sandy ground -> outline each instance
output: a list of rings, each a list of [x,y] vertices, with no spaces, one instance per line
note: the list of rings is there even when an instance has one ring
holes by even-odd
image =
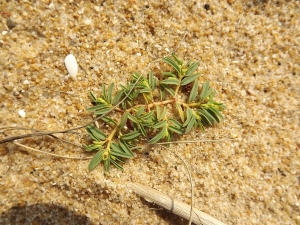
[[[33,1],[0,1],[0,127],[25,127],[43,130],[55,130],[66,129],[88,123],[93,117],[85,109],[91,105],[88,91],[99,93],[101,84],[124,84],[135,70],[146,74],[151,70],[160,71],[162,64],[156,63],[146,70],[149,63],[168,54],[176,48],[176,54],[183,59],[200,60],[199,70],[203,75],[199,79],[200,85],[208,79],[217,91],[217,99],[226,104],[225,121],[203,132],[197,130],[183,136],[179,140],[227,139],[216,143],[175,144],[170,147],[184,158],[191,168],[195,191],[195,207],[227,224],[300,224],[300,131],[299,126],[300,66],[300,1],[252,1],[218,0],[198,1],[134,1],[62,1],[37,0]],[[190,186],[184,165],[176,156],[156,145],[148,154],[138,154],[135,159],[126,162],[124,172],[114,168],[107,174],[101,165],[91,172],[87,170],[88,160],[61,159],[28,151],[9,142],[0,146],[0,224],[124,224],[131,218],[140,213],[128,224],[188,224],[165,210],[156,211],[149,209],[154,206],[141,199],[126,187],[125,182],[138,182],[163,192],[186,203],[190,203]],[[19,142],[31,147],[56,154],[72,156],[90,156],[81,149],[47,137],[24,139]],[[64,64],[64,58],[70,53],[74,54],[80,66],[78,76],[74,79],[70,78]],[[83,129],[74,134],[58,135],[79,145],[84,141],[87,133]],[[29,132],[20,129],[2,132],[0,138]],[[17,112],[22,109],[27,113],[22,119]],[[187,34],[183,41],[179,44],[185,33]]]

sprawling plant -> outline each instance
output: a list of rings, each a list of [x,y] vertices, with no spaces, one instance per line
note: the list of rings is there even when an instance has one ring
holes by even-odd
[[[86,110],[93,112],[97,116],[105,115],[100,118],[106,126],[100,129],[89,124],[86,129],[93,140],[92,144],[85,146],[86,151],[97,151],[89,164],[89,170],[94,169],[99,163],[103,162],[106,171],[109,171],[112,164],[118,168],[123,169],[122,165],[125,158],[134,158],[133,150],[138,149],[141,144],[147,142],[150,144],[154,144],[161,140],[170,142],[172,136],[185,134],[194,128],[200,127],[203,131],[207,125],[208,126],[218,123],[223,119],[221,112],[225,107],[224,104],[214,101],[215,91],[210,86],[207,80],[200,89],[198,79],[201,74],[195,72],[200,62],[189,61],[185,64],[173,54],[172,57],[163,58],[163,61],[171,65],[172,69],[170,72],[163,72],[158,76],[154,76],[153,72],[150,72],[147,79],[138,73],[134,73],[126,86],[120,85],[120,90],[114,93],[114,82],[107,87],[103,84],[101,96],[97,97],[93,92],[90,93],[94,106]],[[120,99],[125,100],[119,104]]]

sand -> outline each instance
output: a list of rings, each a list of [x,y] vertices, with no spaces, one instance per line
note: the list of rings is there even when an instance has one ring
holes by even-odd
[[[158,73],[165,66],[161,63],[154,63],[148,68],[149,63],[170,53],[175,49],[180,59],[201,61],[198,71],[203,75],[198,79],[201,85],[208,79],[217,91],[216,98],[227,106],[223,122],[202,132],[196,129],[177,140],[193,140],[222,139],[223,141],[171,145],[171,149],[183,157],[190,167],[194,182],[194,207],[227,224],[300,224],[300,131],[299,127],[300,65],[300,1],[258,1],[213,0],[203,1],[132,1],[59,1],[37,0],[33,1],[3,1],[0,6],[0,127],[25,127],[48,131],[67,129],[88,123],[93,115],[85,110],[92,105],[87,92],[100,93],[101,84],[125,84],[134,70],[146,75],[152,70]],[[150,210],[155,206],[143,200],[126,187],[126,182],[137,182],[158,190],[186,203],[190,204],[190,186],[184,165],[179,158],[159,146],[155,146],[147,153],[139,154],[132,160],[127,161],[122,172],[113,167],[109,173],[105,173],[102,165],[89,172],[87,167],[89,160],[62,159],[29,151],[12,143],[0,145],[0,224],[124,224],[136,215],[128,224],[188,224],[166,210]],[[50,137],[36,137],[18,141],[25,145],[58,155],[85,157],[91,156],[78,147],[60,142]],[[80,67],[76,78],[70,78],[64,64],[64,59],[69,53],[74,54]],[[80,145],[86,141],[87,134],[83,128],[72,134],[59,134],[58,136]],[[0,132],[0,138],[31,132],[26,130],[19,129]],[[18,115],[18,110],[23,110],[27,115],[23,118]]]

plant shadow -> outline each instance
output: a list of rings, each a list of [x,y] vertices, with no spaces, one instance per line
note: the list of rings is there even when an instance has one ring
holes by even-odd
[[[93,225],[89,218],[83,215],[80,215],[77,213],[61,206],[56,205],[44,204],[40,204],[26,205],[18,205],[14,206],[7,211],[0,214],[0,224],[4,224],[8,225],[12,224],[17,225],[48,225],[52,224],[61,225],[65,225],[69,224],[76,225]]]

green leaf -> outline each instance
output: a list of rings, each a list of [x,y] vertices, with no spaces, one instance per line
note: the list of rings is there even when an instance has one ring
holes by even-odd
[[[167,78],[169,79],[162,80],[161,83],[165,85],[179,85],[180,83],[179,79],[173,78]]]
[[[197,110],[201,115],[202,118],[203,116],[208,123],[208,125],[212,125],[215,119],[213,119],[215,118],[211,116],[207,111],[203,109],[198,109],[200,110]]]
[[[88,168],[90,171],[94,169],[101,161],[103,156],[104,150],[102,149],[103,150],[99,150],[94,156],[91,160],[88,166]]]
[[[95,102],[96,102],[97,97],[92,93],[94,92],[90,92],[90,95],[94,103]]]
[[[167,63],[171,65],[179,74],[181,73],[181,69],[179,65],[174,61],[171,59],[167,57],[165,58],[162,59],[162,60]]]
[[[94,144],[91,144],[87,146],[85,144],[84,147],[87,152],[93,151],[99,149],[99,146],[98,146]]]
[[[188,108],[186,110],[186,118],[187,118],[183,125],[184,127],[188,125],[192,117],[193,113],[192,109]]]
[[[111,103],[112,101],[112,94],[114,86],[114,83],[110,83],[112,84],[108,87],[107,96],[108,103]]]
[[[100,118],[105,122],[110,125],[116,125],[116,122],[112,119],[106,116]]]
[[[156,105],[157,116],[157,120],[160,121],[165,117],[167,110],[168,109],[164,106],[161,108],[160,106]]]
[[[150,93],[152,90],[149,88],[144,88],[140,90],[140,93]]]
[[[132,132],[121,136],[121,139],[125,140],[125,141],[134,139],[135,138],[141,135],[142,134],[138,131],[134,131]]]
[[[158,141],[166,136],[167,130],[167,126],[164,126],[160,132],[148,142],[151,144],[154,144],[158,142]]]
[[[98,105],[88,108],[87,107],[87,111],[93,111],[100,110],[104,108],[107,108],[109,106],[106,104],[96,104]]]
[[[102,95],[105,100],[107,100],[106,89],[105,85],[103,83],[102,88]]]
[[[111,151],[110,152],[112,155],[121,157],[126,158],[130,158],[134,157],[130,154],[123,151],[116,143],[112,143],[111,147],[112,147]]]
[[[167,120],[169,121],[174,125],[177,127],[182,127],[183,126],[180,122],[175,119],[171,119]]]
[[[96,141],[102,141],[106,139],[106,135],[97,128],[91,125],[87,125],[89,126],[86,126],[86,129],[90,136]]]
[[[141,120],[145,121],[151,118],[152,116],[153,118],[154,111],[152,111],[148,113],[139,117]],[[152,119],[151,120],[152,122]]]
[[[163,72],[162,75],[164,76],[176,78],[178,77],[173,73],[171,72]]]
[[[120,146],[124,152],[130,154],[133,158],[134,156],[134,155],[124,140],[121,139],[120,142]]]
[[[198,94],[198,80],[194,80],[196,81],[194,83],[191,91],[190,94],[188,101],[190,102],[194,101],[195,98]]]
[[[206,109],[207,113],[208,113],[213,117],[215,122],[217,123],[221,122],[220,121],[218,117],[215,113],[211,108],[207,108],[209,109]]]
[[[215,115],[222,119],[224,119],[223,115],[221,114],[219,110],[213,107],[210,107],[212,108],[208,108],[213,111]]]
[[[129,114],[128,111],[125,111],[123,115],[122,116],[121,120],[119,124],[119,129],[122,129],[125,125],[127,121],[128,115]]]
[[[175,91],[170,87],[169,87],[166,85],[164,85],[165,90],[168,91],[171,96],[174,96],[175,95]]]
[[[184,77],[184,79],[182,79],[181,83],[181,87],[182,86],[186,85],[192,82],[198,78],[201,74],[200,73],[196,73],[198,74],[194,74],[189,76]]]
[[[184,113],[180,104],[176,102],[176,108],[178,112],[180,118],[183,123],[184,121]]]
[[[104,107],[106,108],[102,108],[101,110],[94,111],[96,112],[93,114],[98,115],[102,115],[108,113],[111,109],[111,107]]]
[[[154,91],[156,87],[156,84],[157,78],[153,76],[153,72],[151,71],[149,74],[148,78],[148,82],[152,92],[153,91]]]
[[[105,160],[104,161],[104,166],[106,172],[107,170],[107,173],[110,169],[110,164],[111,158],[109,157]]]
[[[120,100],[124,93],[124,90],[119,90],[121,91],[118,91],[113,100],[113,103],[112,103],[114,106],[118,104]]]
[[[145,106],[141,106],[136,113],[136,117],[139,118],[142,114],[144,112]]]
[[[202,100],[206,99],[207,95],[208,97],[211,91],[209,85],[209,81],[206,81],[203,86],[202,89],[200,96],[200,101],[204,101]]]
[[[129,119],[135,123],[137,124],[139,122],[138,119],[129,113],[128,114],[128,119]]]
[[[187,76],[193,75],[191,74],[196,70],[199,65],[199,62],[193,62],[189,67],[186,73],[186,77]]]
[[[138,127],[142,135],[144,136],[148,135],[146,133],[145,127],[144,129],[144,124],[140,122],[138,122]]]
[[[172,56],[175,60],[177,63],[177,64],[182,65],[183,64],[182,60],[180,60],[173,52]]]
[[[151,128],[156,129],[166,126],[167,122],[168,121],[164,120],[162,121],[161,121],[156,124]]]
[[[186,128],[186,131],[185,132],[187,133],[194,127],[196,122],[196,118],[195,115],[192,115],[191,119],[188,124]]]
[[[185,133],[184,129],[182,127],[180,128],[181,127],[168,126],[168,130],[169,130],[173,132],[177,133],[181,135]]]
[[[111,163],[116,167],[121,170],[124,170],[124,168],[115,161],[116,160],[111,159]]]

